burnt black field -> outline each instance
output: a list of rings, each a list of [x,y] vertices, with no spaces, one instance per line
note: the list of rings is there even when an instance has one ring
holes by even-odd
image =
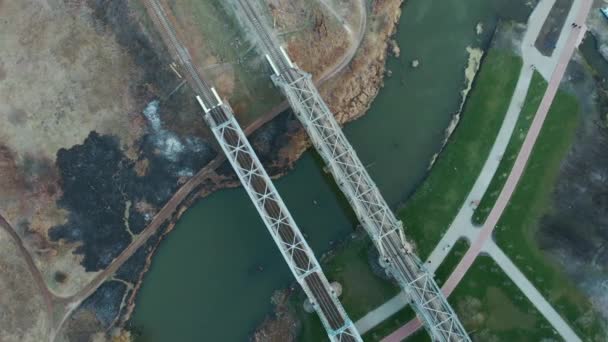
[[[144,137],[141,158],[149,159],[149,167],[145,176],[139,178],[134,169],[135,163],[127,158],[122,152],[116,138],[92,132],[82,145],[77,145],[69,149],[61,149],[57,155],[57,166],[60,171],[63,194],[59,202],[60,206],[69,211],[69,219],[66,224],[51,228],[49,233],[50,239],[82,243],[75,253],[84,255],[82,264],[88,272],[103,270],[132,240],[124,221],[127,201],[134,203],[144,201],[159,208],[165,203],[178,188],[179,171],[185,168],[200,169],[215,157],[214,152],[184,154],[177,162],[171,162],[156,153]],[[144,228],[148,221],[131,206],[128,223],[132,233],[136,234]]]

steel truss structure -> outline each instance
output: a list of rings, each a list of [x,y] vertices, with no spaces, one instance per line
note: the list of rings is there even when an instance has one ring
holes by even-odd
[[[340,342],[362,342],[363,340],[341,304],[334,289],[324,275],[318,262],[262,165],[237,121],[230,106],[222,101],[215,89],[210,87],[205,80],[200,77],[193,64],[189,52],[180,42],[161,4],[156,0],[145,0],[152,10],[151,16],[156,25],[162,28],[161,34],[168,46],[175,54],[186,72],[186,76],[191,82],[194,91],[200,94],[196,98],[203,110],[203,119],[211,129],[218,142],[243,185],[293,274],[303,289],[325,328],[331,341]]]
[[[303,124],[315,147],[326,163],[341,189],[345,194],[362,224],[374,242],[380,253],[382,263],[408,294],[416,311],[421,318],[430,334],[438,341],[470,341],[466,331],[434,280],[432,275],[414,253],[405,238],[402,223],[396,218],[343,133],[331,112],[320,96],[313,83],[310,75],[298,69],[293,69],[286,78],[275,74],[272,79],[283,91],[299,119]]]
[[[361,337],[339,301],[334,289],[326,278],[312,250],[307,243],[258,158],[228,105],[220,102],[219,106],[210,110],[200,97],[198,99],[205,112],[205,120],[211,128],[221,147],[237,174],[241,182],[263,220],[271,235],[280,250],[290,269],[308,297],[313,307],[318,314],[332,341],[362,341]],[[222,115],[212,114],[216,110],[221,111]]]
[[[412,250],[404,235],[402,223],[396,218],[340,128],[332,113],[320,95],[309,74],[299,69],[289,58],[286,52],[277,44],[277,40],[272,31],[264,23],[255,5],[249,0],[238,0],[239,8],[247,19],[245,24],[257,34],[261,42],[260,47],[274,72],[271,79],[282,91],[307,132],[313,144],[326,163],[340,188],[346,196],[363,226],[380,252],[381,262],[385,268],[399,283],[409,296],[415,310],[424,323],[426,329],[435,341],[470,341],[469,336],[430,273]]]

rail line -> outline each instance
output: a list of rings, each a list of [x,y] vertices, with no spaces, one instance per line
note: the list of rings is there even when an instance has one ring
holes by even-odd
[[[271,77],[276,85],[282,90],[308,134],[313,144],[328,166],[337,183],[348,199],[359,219],[379,250],[382,264],[410,296],[414,309],[421,318],[427,330],[435,341],[470,341],[466,331],[434,280],[432,275],[412,250],[403,233],[403,225],[395,216],[381,195],[379,190],[367,172],[313,83],[309,74],[299,69],[290,59],[272,32],[265,24],[253,0],[235,0],[244,16],[245,25],[256,33],[262,50],[274,73]]]
[[[247,138],[237,121],[230,106],[222,100],[218,94],[198,73],[187,50],[180,42],[161,4],[156,0],[145,0],[151,10],[150,14],[155,24],[162,29],[161,36],[177,56],[180,63],[186,71],[186,77],[192,85],[199,103],[204,112],[202,117],[213,133],[261,217],[293,274],[303,289],[326,329],[330,340],[342,342],[362,341],[361,337],[339,301],[335,291],[325,276],[312,250],[307,243],[254,151]]]

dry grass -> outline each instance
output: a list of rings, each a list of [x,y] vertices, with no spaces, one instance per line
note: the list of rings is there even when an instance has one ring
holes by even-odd
[[[0,228],[0,309],[0,341],[7,342],[32,342],[43,341],[46,336],[49,323],[45,314],[45,305],[32,276],[27,267],[25,261],[21,259],[18,249],[5,231]]]
[[[49,3],[31,0],[0,2],[3,19],[0,23],[0,119],[0,183],[1,188],[0,211],[13,223],[31,251],[54,292],[61,295],[69,295],[79,288],[82,281],[87,281],[91,275],[85,273],[72,251],[77,246],[55,245],[48,241],[47,232],[50,227],[64,223],[68,215],[55,204],[61,193],[55,162],[57,150],[81,143],[91,131],[118,136],[129,157],[136,158],[134,142],[142,133],[135,108],[135,101],[129,87],[130,80],[138,76],[130,57],[119,46],[111,33],[102,27],[95,27],[90,13],[82,7],[65,8],[61,1]],[[67,271],[70,281],[60,285],[52,281],[56,270]]]

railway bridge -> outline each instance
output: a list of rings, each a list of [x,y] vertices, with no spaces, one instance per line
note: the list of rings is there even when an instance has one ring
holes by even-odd
[[[434,341],[470,341],[469,336],[430,273],[414,252],[405,237],[402,223],[396,218],[345,136],[330,110],[320,95],[309,74],[296,66],[282,47],[273,31],[267,25],[262,15],[263,11],[255,0],[235,0],[236,7],[241,15],[244,27],[256,35],[258,46],[266,58],[273,72],[272,80],[283,92],[308,134],[314,146],[327,165],[339,187],[346,196],[361,223],[379,251],[382,265],[394,277],[409,296],[414,309]]]
[[[249,196],[297,281],[303,289],[325,328],[331,341],[342,342],[355,342],[362,341],[361,337],[340,302],[335,291],[324,274],[320,265],[277,191],[237,121],[229,104],[224,102],[213,87],[200,77],[187,50],[179,41],[176,33],[161,4],[156,0],[145,0],[144,2],[155,24],[159,29],[164,41],[177,57],[186,72],[186,77],[197,94],[196,98],[202,109],[202,116],[205,122],[210,128]]]

